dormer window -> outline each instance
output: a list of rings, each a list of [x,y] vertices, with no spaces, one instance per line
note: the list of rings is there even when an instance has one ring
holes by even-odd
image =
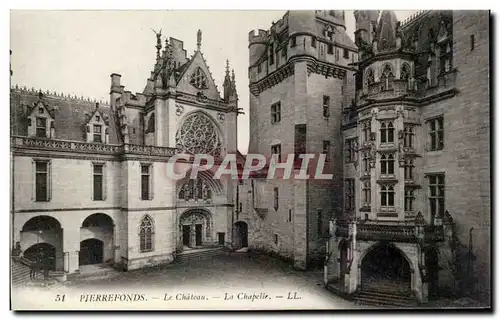
[[[93,125],[93,142],[98,143],[102,143],[102,126],[100,125]]]
[[[42,118],[38,117],[37,119],[36,117],[36,136],[46,138],[47,136],[47,123],[46,118]],[[43,108],[40,108],[42,111],[43,113]]]

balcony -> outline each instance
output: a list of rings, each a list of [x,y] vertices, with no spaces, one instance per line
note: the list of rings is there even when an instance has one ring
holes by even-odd
[[[391,241],[410,242],[414,242],[416,239],[414,226],[385,225],[375,224],[359,224],[357,227],[357,239],[364,240],[372,240],[379,241],[384,240]]]
[[[161,156],[170,157],[176,154],[177,149],[164,147],[127,144],[115,145],[99,143],[91,143],[74,141],[56,140],[26,137],[16,136],[11,136],[11,149],[31,149],[53,151],[58,151],[76,153],[80,153],[101,154],[119,156],[127,154],[131,154],[151,156]]]
[[[387,241],[419,243],[429,243],[444,240],[444,230],[443,226],[420,226],[414,221],[408,222],[404,224],[398,223],[376,222],[366,222],[362,221],[352,222],[338,220],[335,229],[334,235],[337,237],[342,237],[347,238],[356,233],[356,239],[359,240],[382,241]]]
[[[383,89],[382,82],[376,82],[368,86],[361,91],[358,92],[357,96],[359,103],[359,105],[363,105],[372,102],[372,100],[381,100],[404,96],[409,97],[415,96],[415,92],[407,81],[403,80],[395,79],[392,83],[392,88],[388,89]]]

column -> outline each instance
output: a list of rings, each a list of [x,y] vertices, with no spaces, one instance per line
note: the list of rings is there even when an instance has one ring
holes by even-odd
[[[79,269],[79,261],[80,239],[80,233],[79,228],[67,228],[69,227],[63,229],[63,247],[64,267],[64,271],[71,274],[77,272]]]

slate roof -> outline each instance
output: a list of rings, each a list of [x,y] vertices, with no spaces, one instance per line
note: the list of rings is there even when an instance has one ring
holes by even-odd
[[[55,133],[56,139],[86,142],[86,124],[89,118],[94,114],[97,103],[78,99],[68,98],[50,95],[43,95],[41,100],[51,111],[55,125]],[[34,105],[36,105],[40,100],[38,92],[16,89],[12,89],[10,95],[10,107],[11,135],[27,136],[27,120]],[[110,106],[99,103],[99,112],[107,119],[109,126],[109,144],[119,144],[121,143],[117,130],[117,122]]]

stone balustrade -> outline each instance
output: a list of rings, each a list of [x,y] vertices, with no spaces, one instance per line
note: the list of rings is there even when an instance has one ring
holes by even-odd
[[[177,149],[173,148],[153,146],[126,144],[118,145],[95,143],[47,139],[17,136],[16,136],[11,136],[11,148],[16,149],[34,149],[54,151],[63,151],[83,153],[102,154],[112,155],[133,154],[151,156],[159,156],[170,157],[177,153]]]
[[[334,237],[344,237],[346,238],[352,235],[354,229],[352,225],[356,224],[356,239],[362,240],[383,241],[410,242],[418,242],[419,240],[428,241],[440,241],[444,240],[444,229],[442,225],[437,226],[433,225],[428,226],[424,226],[419,230],[420,226],[414,223],[397,225],[385,224],[380,222],[376,223],[366,223],[362,221],[353,222],[338,220],[334,229]]]

